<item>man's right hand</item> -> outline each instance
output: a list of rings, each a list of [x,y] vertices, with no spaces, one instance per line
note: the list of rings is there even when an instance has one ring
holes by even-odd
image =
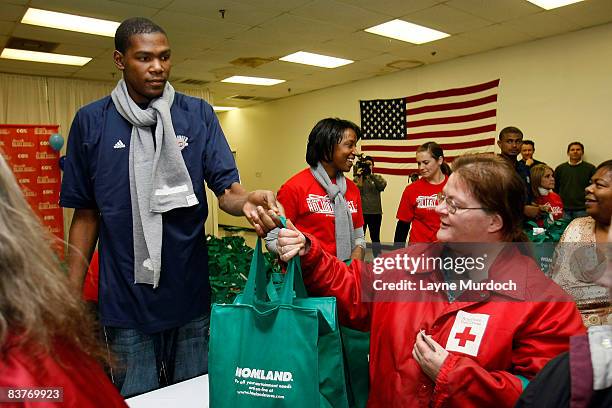
[[[89,266],[90,261],[98,239],[98,235],[100,219],[98,209],[75,209],[70,228],[69,235],[69,243],[67,263],[70,281],[77,290],[82,290],[83,283]]]

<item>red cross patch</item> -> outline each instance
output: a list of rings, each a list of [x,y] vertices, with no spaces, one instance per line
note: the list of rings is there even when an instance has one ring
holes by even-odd
[[[447,341],[446,350],[451,351],[455,351],[474,356],[478,356],[478,351],[488,323],[489,315],[483,314],[472,314],[460,310],[455,317],[455,320]]]

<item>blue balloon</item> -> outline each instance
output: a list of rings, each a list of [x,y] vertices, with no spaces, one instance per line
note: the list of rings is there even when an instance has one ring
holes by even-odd
[[[60,134],[56,133],[51,135],[49,139],[49,143],[53,150],[58,151],[61,149],[64,143],[64,139]]]
[[[59,158],[59,166],[62,171],[64,171],[65,162],[66,160],[66,156],[64,155]]]

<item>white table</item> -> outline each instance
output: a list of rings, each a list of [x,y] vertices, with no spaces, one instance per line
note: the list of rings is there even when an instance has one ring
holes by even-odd
[[[198,377],[175,384],[127,399],[126,402],[130,408],[174,408],[178,407],[185,408],[209,408],[208,377],[206,374]]]

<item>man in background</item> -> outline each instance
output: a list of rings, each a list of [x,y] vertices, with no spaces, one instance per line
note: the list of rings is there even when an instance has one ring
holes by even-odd
[[[258,234],[264,235],[265,229],[257,212],[258,206],[278,212],[274,193],[262,190],[249,193],[240,185],[238,171],[228,144],[211,106],[205,101],[176,92],[168,81],[171,67],[171,50],[165,30],[146,18],[131,18],[121,23],[115,34],[114,64],[124,74],[111,95],[85,106],[77,112],[70,131],[60,204],[75,209],[70,229],[68,263],[71,280],[80,289],[94,248],[99,239],[99,314],[103,338],[116,363],[110,370],[110,378],[125,398],[206,373],[208,332],[210,311],[210,288],[204,223],[208,212],[204,183],[217,195],[221,209],[233,215],[246,215]]]
[[[372,250],[375,257],[380,254],[380,232],[382,220],[382,212],[381,193],[386,188],[387,182],[380,174],[374,174],[374,159],[370,156],[366,156],[362,159],[360,159],[355,167],[355,174],[354,181],[360,192],[362,203],[362,208],[364,219],[364,235],[369,227],[372,244]]]
[[[539,207],[532,204],[533,199],[530,181],[530,172],[529,167],[523,162],[516,159],[521,151],[523,140],[523,134],[521,130],[514,126],[510,126],[500,130],[499,137],[497,144],[501,151],[500,157],[504,158],[516,171],[523,181],[525,187],[526,199],[524,209],[524,215],[529,218],[536,218],[540,211]]]
[[[585,197],[585,189],[590,183],[591,178],[595,172],[595,166],[583,160],[584,150],[583,144],[579,142],[573,142],[568,145],[567,152],[569,161],[561,164],[555,168],[555,191],[561,196],[564,207],[564,218],[571,220],[578,217],[582,217],[586,216]]]
[[[521,157],[522,157],[520,161],[525,164],[529,168],[535,165],[540,164],[545,164],[540,161],[533,158],[533,155],[535,151],[535,145],[533,141],[529,140],[523,140],[521,148]]]

